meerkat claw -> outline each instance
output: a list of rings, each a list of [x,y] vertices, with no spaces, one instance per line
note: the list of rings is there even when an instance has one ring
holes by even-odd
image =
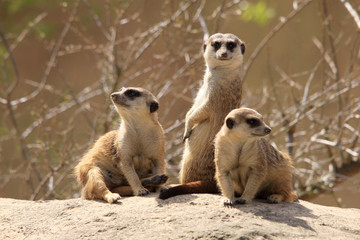
[[[223,206],[229,208],[233,207],[233,202],[229,199],[224,199],[223,201],[222,199]]]
[[[149,194],[151,192],[147,189],[145,188],[141,188],[143,189],[140,189],[136,195],[139,196],[144,196]]]

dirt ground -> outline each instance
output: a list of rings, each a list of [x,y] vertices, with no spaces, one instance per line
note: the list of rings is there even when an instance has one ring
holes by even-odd
[[[166,200],[158,199],[156,193],[145,197],[135,197],[123,198],[119,204],[111,204],[101,201],[91,201],[79,199],[40,201],[36,202],[2,198],[0,200],[0,239],[133,239],[272,239],[360,239],[360,209],[344,209],[333,207],[327,207],[303,201],[292,203],[270,204],[260,201],[255,201],[246,205],[238,205],[233,208],[225,208],[220,204],[221,196],[217,195],[204,194],[179,196]]]

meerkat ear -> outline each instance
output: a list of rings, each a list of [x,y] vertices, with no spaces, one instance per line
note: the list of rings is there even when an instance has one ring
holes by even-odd
[[[241,49],[241,53],[244,54],[245,52],[245,44],[243,43],[242,42],[240,46]]]
[[[229,129],[232,129],[234,127],[235,123],[233,119],[232,118],[228,118],[227,120],[226,118],[226,124]]]
[[[159,106],[159,104],[158,103],[154,101],[155,102],[151,102],[149,107],[150,109],[150,113],[152,113],[158,110]]]
[[[205,53],[206,49],[207,46],[205,42],[203,45],[203,53],[204,51]]]

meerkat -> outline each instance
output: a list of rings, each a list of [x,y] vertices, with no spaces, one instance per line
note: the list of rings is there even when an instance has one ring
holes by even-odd
[[[163,190],[158,197],[161,199],[166,199],[175,195],[195,193],[218,193],[219,191],[214,177],[215,173],[213,139],[221,127],[224,118],[231,110],[240,106],[242,92],[241,69],[245,47],[244,43],[236,36],[232,34],[228,34],[216,33],[203,43],[203,54],[206,65],[206,69],[202,84],[198,92],[191,109],[187,112],[185,120],[185,130],[183,140],[185,144],[182,161],[182,166],[180,172],[180,185]]]
[[[215,153],[216,179],[219,186],[224,197],[223,203],[226,207],[235,204],[242,204],[250,202],[255,197],[264,198],[271,203],[278,203],[282,201],[294,202],[298,197],[292,190],[292,173],[294,168],[290,156],[276,149],[263,138],[271,132],[271,128],[265,124],[262,115],[252,109],[246,108],[239,108],[232,111],[228,114],[222,127],[215,139]],[[235,201],[235,193],[241,194],[241,198]]]
[[[145,195],[154,190],[166,182],[167,178],[165,174],[164,145],[164,139],[163,130],[158,120],[157,112],[159,105],[157,100],[151,92],[141,88],[123,88],[118,92],[111,93],[111,100],[121,118],[120,129],[111,131],[99,138],[94,145],[80,160],[75,169],[77,180],[82,186],[82,197],[86,199],[103,199],[110,203],[118,201],[122,195]]]

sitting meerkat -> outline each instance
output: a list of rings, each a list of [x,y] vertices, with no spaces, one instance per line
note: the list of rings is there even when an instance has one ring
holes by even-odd
[[[159,106],[157,99],[147,90],[140,88],[123,88],[119,92],[111,93],[111,99],[116,109],[120,116],[121,120],[119,129],[108,132],[97,140],[92,148],[80,160],[75,169],[77,180],[82,186],[82,197],[86,199],[103,199],[110,203],[116,202],[120,199],[120,195],[145,195],[159,187],[166,182],[164,152],[164,141],[163,130],[158,121],[157,111]]]
[[[223,203],[226,207],[235,204],[243,204],[249,202],[255,197],[264,198],[271,203],[278,203],[282,201],[294,202],[298,197],[292,190],[292,173],[294,168],[290,156],[276,149],[267,142],[263,137],[269,134],[272,130],[264,123],[262,115],[252,109],[246,108],[239,108],[231,111],[225,119],[225,122],[215,139],[215,158],[216,172],[215,176],[218,184],[224,197]],[[235,193],[240,194],[240,199],[235,201]]]

